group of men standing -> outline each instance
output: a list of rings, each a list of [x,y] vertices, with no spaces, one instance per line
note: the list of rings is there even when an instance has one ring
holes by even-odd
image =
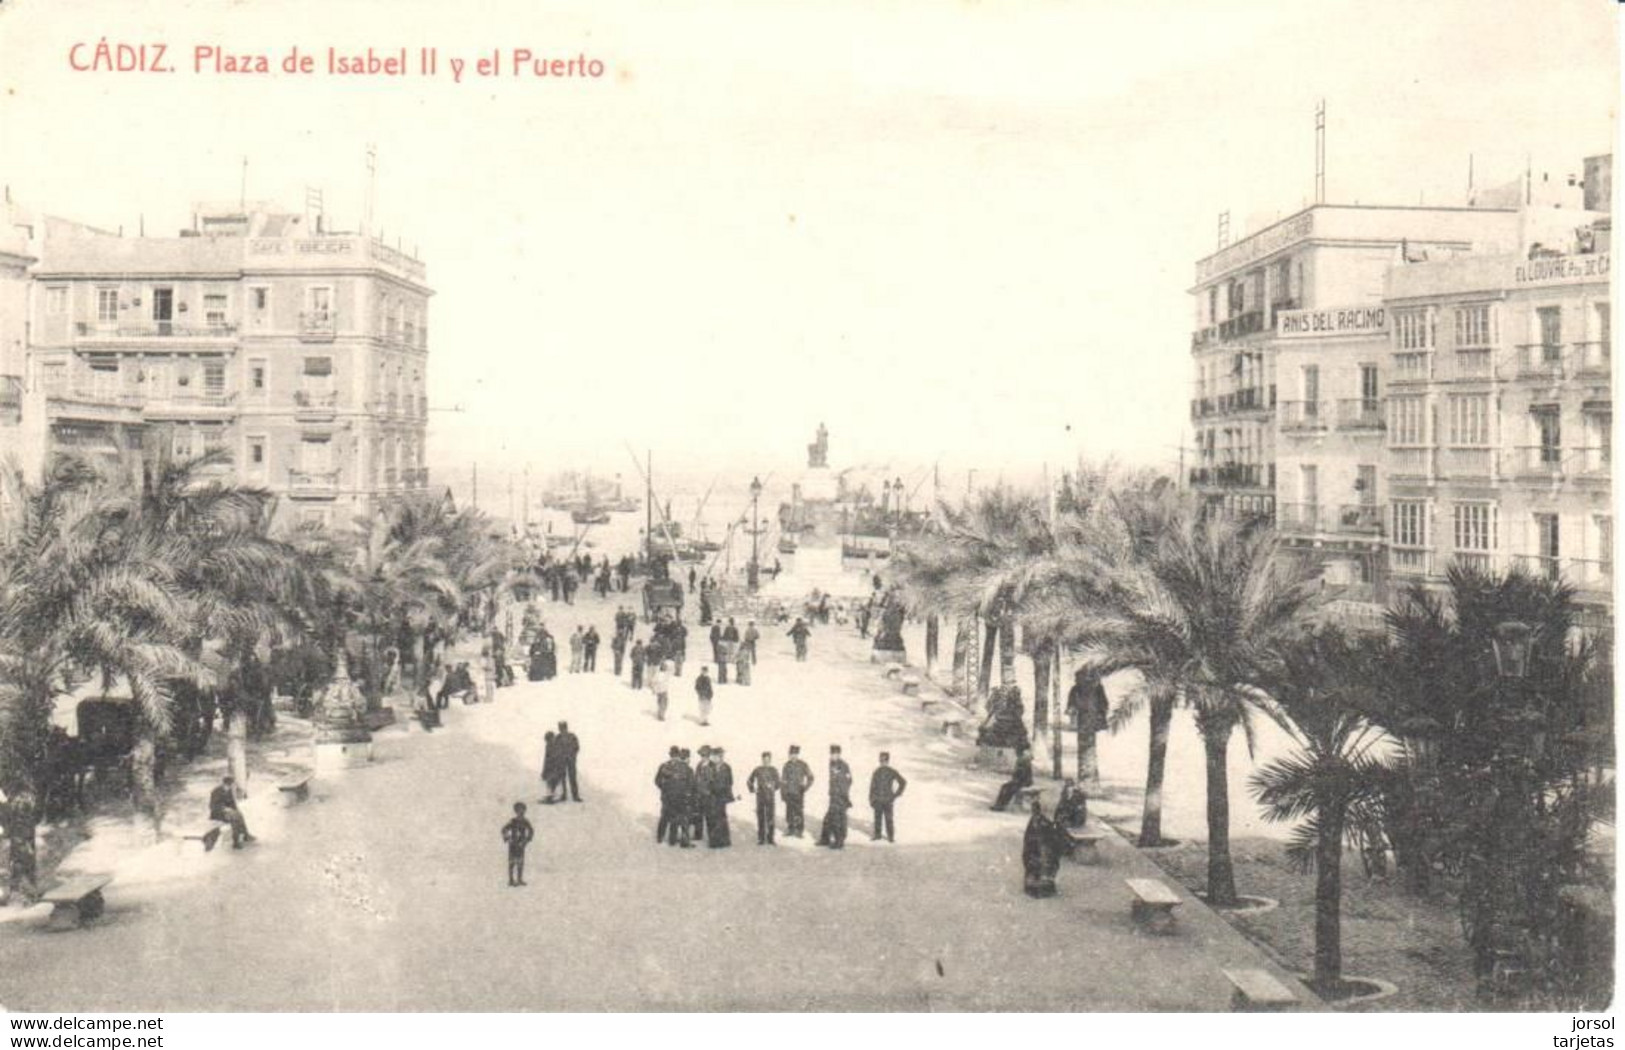
[[[690,766],[690,750],[674,745],[653,779],[662,800],[655,842],[687,849],[702,838],[713,849],[732,845],[727,806],[740,799],[734,795],[734,776],[722,748],[701,746],[698,765]],[[805,836],[805,799],[816,778],[793,744],[782,768],[775,767],[771,752],[762,752],[760,764],[749,774],[744,788],[756,798],[757,845],[776,845],[777,799],[784,798],[786,836]],[[853,776],[839,745],[830,745],[828,804],[817,845],[842,850],[847,836]],[[871,839],[895,842],[895,802],[906,790],[907,780],[890,765],[889,753],[881,752],[869,786],[869,801],[875,817]]]

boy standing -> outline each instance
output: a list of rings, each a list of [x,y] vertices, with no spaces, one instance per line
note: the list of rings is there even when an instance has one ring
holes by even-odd
[[[509,887],[527,885],[523,879],[526,848],[534,837],[534,828],[525,816],[527,806],[521,802],[516,802],[513,807],[514,816],[502,829],[502,837],[508,848],[508,883]]]

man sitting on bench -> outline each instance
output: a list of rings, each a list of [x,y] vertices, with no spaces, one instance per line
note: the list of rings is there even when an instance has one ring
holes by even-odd
[[[1018,746],[1014,770],[1010,779],[1001,786],[996,800],[990,809],[1004,812],[1022,788],[1030,787],[1033,782],[1033,765],[1030,750],[1024,746]]]
[[[1083,828],[1087,822],[1087,797],[1073,778],[1068,778],[1063,781],[1063,786],[1054,811],[1054,822],[1065,831]]]
[[[228,823],[232,826],[233,848],[240,849],[245,842],[255,841],[255,837],[249,833],[243,816],[237,805],[234,789],[234,778],[229,773],[223,777],[221,784],[212,791],[210,797],[210,820]]]

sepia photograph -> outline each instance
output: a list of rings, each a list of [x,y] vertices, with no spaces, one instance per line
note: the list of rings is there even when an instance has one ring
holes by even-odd
[[[1045,1015],[1024,1039],[1260,1039],[1272,1030],[1334,1046],[1469,1038],[1485,1046],[1613,1046],[1616,865],[1611,209],[1620,84],[1619,7],[1605,0],[908,2],[261,0],[0,0],[0,1002],[9,1046],[161,1046],[598,1037],[586,1019],[537,1032],[520,1014],[713,1014],[726,1040],[776,1038],[759,1014],[834,1014],[793,1038],[955,1036],[875,1015]],[[967,1043],[1016,1034],[971,1020]]]

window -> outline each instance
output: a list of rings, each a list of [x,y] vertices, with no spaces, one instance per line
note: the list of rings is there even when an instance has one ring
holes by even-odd
[[[1456,551],[1483,552],[1493,552],[1497,546],[1498,506],[1490,503],[1456,503],[1453,508],[1454,539]]]
[[[42,363],[40,374],[41,387],[46,394],[60,393],[66,388],[67,370],[66,365],[61,362]]]
[[[312,286],[307,289],[307,306],[311,321],[330,322],[332,315],[332,288],[327,286]]]
[[[97,288],[97,322],[110,323],[118,321],[118,290],[114,288]]]
[[[331,376],[333,372],[331,357],[304,357],[303,374],[307,376]]]
[[[1485,348],[1493,345],[1492,319],[1491,306],[1487,304],[1477,304],[1458,307],[1455,312],[1455,343],[1457,347],[1478,348]]]
[[[1217,324],[1219,319],[1218,290],[1217,286],[1209,287],[1208,294],[1208,302],[1207,319],[1209,325]]]
[[[328,523],[328,512],[326,508],[306,508],[301,513],[301,521],[304,525],[317,528],[324,528]]]
[[[1426,545],[1426,503],[1422,501],[1397,501],[1392,504],[1394,544],[1400,546],[1421,547]]]
[[[1562,342],[1561,310],[1557,307],[1541,307],[1536,311],[1540,342],[1549,359]]]
[[[1594,304],[1595,341],[1606,346],[1611,343],[1611,311],[1609,302],[1602,302]]]
[[[1379,390],[1378,367],[1373,364],[1360,364],[1360,393],[1362,410],[1368,412],[1375,412],[1379,401]]]
[[[252,308],[256,311],[265,311],[268,307],[269,289],[265,287],[253,287],[250,293]]]
[[[203,295],[204,316],[206,326],[214,328],[226,327],[227,322],[227,298],[225,294],[213,293]]]
[[[1425,350],[1434,346],[1432,318],[1428,310],[1422,309],[1395,311],[1395,330],[1398,348],[1402,350]]]
[[[174,296],[172,287],[153,288],[152,295],[152,319],[157,324],[160,334],[168,334],[173,319],[174,305]]]
[[[1548,464],[1561,463],[1561,417],[1559,409],[1555,407],[1540,407],[1531,410],[1531,419],[1540,453],[1540,462]]]
[[[203,366],[204,384],[204,393],[210,396],[220,396],[224,394],[225,388],[225,365],[223,361],[206,361]]]
[[[1594,472],[1606,472],[1611,464],[1611,412],[1595,411],[1587,411],[1583,418],[1586,435],[1586,453],[1587,468]]]
[[[1539,513],[1533,515],[1537,544],[1536,571],[1550,579],[1556,579],[1559,573],[1559,559],[1561,552],[1559,518],[1557,514]]]
[[[1427,439],[1425,420],[1425,400],[1419,397],[1396,397],[1389,401],[1389,444],[1393,446],[1423,446]]]
[[[1359,503],[1362,507],[1374,506],[1377,501],[1377,469],[1375,465],[1367,464],[1357,465],[1357,476],[1355,482]]]
[[[190,459],[194,454],[193,434],[190,427],[178,426],[173,430],[172,447],[174,457],[178,459]]]
[[[249,370],[249,383],[251,391],[262,392],[266,389],[266,366],[263,361],[258,360],[251,362]]]
[[[1488,395],[1452,395],[1449,400],[1449,443],[1454,446],[1488,446],[1490,442],[1490,400]]]
[[[48,314],[57,315],[65,313],[67,308],[67,294],[68,290],[66,286],[49,286],[46,290],[46,310]]]
[[[1605,574],[1611,575],[1612,570],[1613,554],[1612,520],[1611,516],[1600,515],[1593,518],[1596,527],[1598,550],[1598,560]]]
[[[258,469],[263,468],[265,464],[265,438],[251,438],[248,442],[248,462],[251,467]]]

